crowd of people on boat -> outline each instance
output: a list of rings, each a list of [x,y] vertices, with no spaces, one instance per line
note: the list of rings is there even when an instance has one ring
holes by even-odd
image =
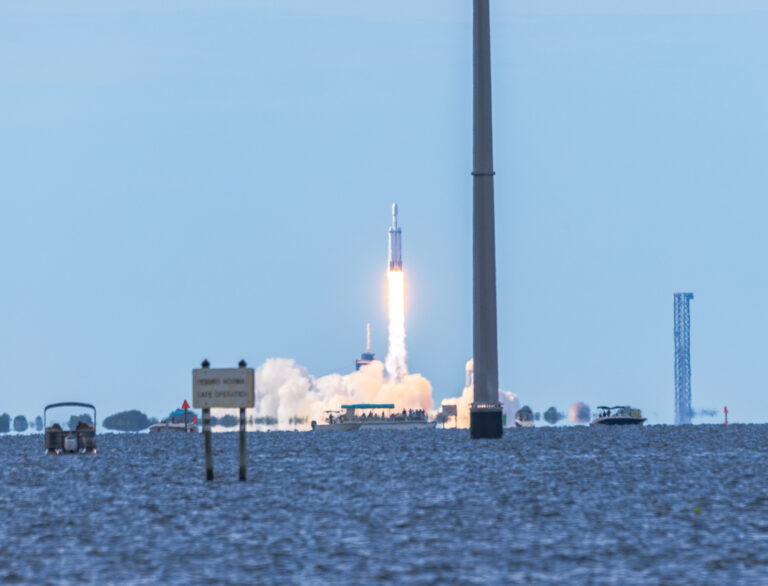
[[[407,411],[404,408],[401,413],[378,413],[370,410],[368,413],[362,413],[359,417],[360,420],[365,421],[395,421],[418,420],[423,420],[427,418],[426,410],[420,409],[415,410],[411,409]]]
[[[428,416],[425,410],[421,409],[411,409],[407,410],[403,409],[401,413],[393,413],[375,412],[371,409],[367,414],[364,412],[360,415],[356,415],[351,419],[343,414],[334,417],[333,412],[328,415],[328,423],[342,423],[346,421],[405,421],[414,420],[419,421],[426,420]]]
[[[629,417],[638,418],[642,417],[642,413],[640,409],[636,409],[626,406],[621,406],[617,407],[598,407],[598,417],[602,418],[611,417]]]

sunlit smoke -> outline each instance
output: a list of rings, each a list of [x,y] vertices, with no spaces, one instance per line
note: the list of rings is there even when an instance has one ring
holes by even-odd
[[[457,405],[457,417],[456,426],[459,428],[470,428],[470,406],[474,401],[474,390],[473,383],[474,379],[473,366],[473,358],[466,363],[465,371],[466,375],[465,385],[460,396],[455,398],[444,399],[440,405]],[[507,427],[512,426],[516,414],[520,407],[520,405],[517,395],[507,391],[499,390],[499,400],[502,405],[503,412],[506,416]],[[452,427],[453,422],[449,422],[447,427]]]
[[[255,408],[248,410],[249,421],[277,420],[276,425],[271,427],[282,430],[309,429],[312,420],[320,422],[325,420],[327,410],[338,410],[345,403],[393,403],[397,411],[404,409],[422,409],[428,412],[433,410],[432,387],[428,380],[419,374],[406,374],[399,383],[385,377],[383,362],[376,361],[364,366],[360,370],[347,375],[331,374],[316,378],[292,359],[273,358],[266,361],[255,370]],[[219,416],[229,413],[237,416],[237,410],[213,410]],[[249,429],[263,429],[259,424],[249,424]]]
[[[401,381],[408,373],[406,362],[407,356],[405,338],[405,298],[404,275],[402,270],[393,269],[387,272],[388,289],[389,344],[385,363],[387,372],[391,380],[395,382]]]
[[[576,424],[585,424],[590,422],[591,414],[589,406],[582,402],[577,402],[570,407],[569,414],[569,422]]]

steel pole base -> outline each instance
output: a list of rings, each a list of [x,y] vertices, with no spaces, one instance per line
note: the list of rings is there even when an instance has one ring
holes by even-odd
[[[470,437],[473,439],[499,439],[503,436],[502,413],[501,406],[488,407],[484,406],[480,407],[474,405],[470,407]]]

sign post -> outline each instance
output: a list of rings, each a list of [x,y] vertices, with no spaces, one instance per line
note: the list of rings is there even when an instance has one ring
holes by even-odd
[[[193,408],[203,408],[203,430],[204,436],[206,477],[208,481],[213,480],[213,466],[211,420],[210,408],[239,408],[240,414],[239,461],[239,480],[246,480],[246,452],[245,409],[254,406],[254,369],[248,368],[244,360],[240,361],[238,369],[211,369],[209,361],[205,360],[201,363],[202,368],[193,370]]]
[[[208,481],[213,481],[213,465],[212,442],[211,421],[210,408],[203,408],[203,424],[204,444],[206,479]]]
[[[246,481],[246,425],[245,408],[240,408],[240,415],[239,444],[239,481]]]
[[[240,426],[239,431],[239,481],[246,481],[246,464],[247,460],[246,455],[246,425],[245,408],[241,406],[239,413],[239,422]],[[247,363],[242,359],[237,366],[241,369],[246,369]],[[251,376],[251,394],[253,397],[253,376]],[[251,406],[253,406],[253,399],[251,402]]]

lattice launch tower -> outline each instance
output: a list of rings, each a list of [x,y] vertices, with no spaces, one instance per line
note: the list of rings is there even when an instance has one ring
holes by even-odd
[[[675,425],[690,424],[692,415],[691,398],[691,371],[690,348],[690,300],[694,297],[693,293],[674,293],[674,332],[675,354]]]

